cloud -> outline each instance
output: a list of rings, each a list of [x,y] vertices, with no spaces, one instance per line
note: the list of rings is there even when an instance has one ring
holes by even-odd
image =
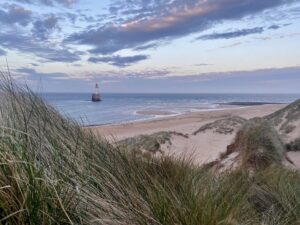
[[[66,18],[68,18],[74,25],[77,19],[78,15],[74,13],[67,13],[65,14]]]
[[[271,30],[276,30],[282,28],[278,25],[272,25],[267,28]]]
[[[286,0],[266,0],[262,1],[250,0],[243,1],[237,0],[201,1],[191,0],[187,1],[183,0],[166,1],[146,0],[134,1],[128,0],[124,3],[135,9],[139,9],[137,15],[132,18],[126,20],[122,23],[111,23],[103,24],[95,28],[90,28],[66,38],[65,42],[92,46],[94,48],[89,52],[99,54],[111,54],[123,49],[132,49],[141,47],[154,42],[165,40],[165,41],[184,36],[192,33],[204,31],[212,26],[225,20],[240,19],[248,15],[252,15],[274,7],[280,6],[289,3],[295,2],[295,0],[288,1]],[[251,31],[259,33],[261,30],[257,29]]]
[[[201,63],[197,64],[194,64],[194,66],[197,66],[201,67],[206,66],[212,66],[214,64]]]
[[[274,93],[299,93],[297,96],[300,96],[299,87],[300,77],[299,78],[300,67],[288,67],[286,68],[273,68],[257,70],[247,71],[220,72],[192,74],[184,76],[176,75],[170,71],[138,71],[134,74],[130,71],[124,71],[120,73],[108,75],[110,73],[95,74],[91,80],[96,82],[106,80],[112,80],[116,82],[107,83],[100,88],[105,92],[152,93],[186,93],[187,89],[191,93]],[[266,84],[271,81],[276,81],[276,84],[272,85],[268,85]],[[61,90],[66,90],[65,85]]]
[[[31,80],[40,80],[38,79],[45,80],[56,80],[63,79],[67,78],[67,74],[61,73],[46,73],[38,72],[34,69],[30,68],[19,68],[21,69],[17,69],[16,72],[25,76],[26,79]]]
[[[136,55],[134,56],[117,56],[99,57],[93,57],[89,58],[89,62],[96,63],[100,63],[98,62],[104,63],[108,63],[115,66],[120,67],[126,67],[131,65],[134,63],[140,62],[140,61],[148,59],[148,56],[146,55]]]
[[[72,53],[69,49],[58,48],[54,46],[50,46],[47,42],[40,43],[35,41],[33,38],[22,34],[18,34],[14,32],[0,32],[0,45],[10,50],[16,50],[22,53],[31,53],[41,58],[45,61],[49,62],[53,61],[64,62],[73,62],[77,61],[81,59],[79,55],[75,53]]]
[[[242,42],[237,42],[227,45],[226,45],[219,47],[222,49],[230,48],[242,45],[244,43]]]
[[[145,50],[151,48],[155,48],[159,46],[159,43],[151,43],[144,45],[136,47],[136,48],[133,49],[136,51],[140,51]]]
[[[78,1],[76,0],[15,0],[22,3],[35,4],[40,4],[49,6],[53,6],[55,2],[56,3],[60,4],[67,7],[68,7],[76,3]]]
[[[234,38],[246,36],[254,34],[260,34],[264,32],[266,30],[275,30],[279,29],[283,27],[289,26],[291,24],[278,25],[274,24],[266,28],[262,27],[258,27],[252,28],[243,29],[227,32],[214,33],[206,35],[203,35],[195,39],[198,40],[208,40],[227,39],[232,39]]]
[[[0,23],[7,24],[18,24],[24,26],[26,26],[31,22],[32,12],[31,10],[28,10],[20,6],[13,4],[14,5],[9,5],[6,11],[0,9]]]
[[[288,23],[280,25],[276,24],[272,25],[267,28],[270,30],[275,30],[285,27],[289,26],[293,23]]]
[[[299,93],[299,88],[300,76],[299,78],[300,66],[296,67],[274,68],[244,71],[230,71],[224,72],[200,73],[185,75],[176,74],[167,68],[158,70],[145,69],[141,70],[133,70],[127,69],[104,71],[95,71],[81,72],[69,74],[59,73],[46,73],[37,71],[31,68],[21,68],[15,72],[26,79],[30,85],[34,81],[40,82],[47,81],[44,91],[67,92],[77,92],[79,91],[90,92],[95,82],[103,84],[100,89],[104,92],[116,92],[120,93],[124,92],[133,93],[186,93],[187,89],[191,93],[284,93]],[[273,85],[266,85],[271,83]]]
[[[0,48],[0,56],[2,56],[6,55],[7,52],[4,50]]]
[[[245,36],[255,34],[259,34],[264,32],[264,28],[262,27],[255,27],[257,28],[243,29],[230,32],[216,33],[201,36],[195,39],[199,40],[208,40],[225,39],[230,39]]]
[[[46,18],[42,20],[38,20],[33,23],[33,27],[32,31],[34,35],[40,39],[44,40],[48,38],[50,33],[56,28],[58,28],[58,17],[55,16],[55,15],[51,15]]]

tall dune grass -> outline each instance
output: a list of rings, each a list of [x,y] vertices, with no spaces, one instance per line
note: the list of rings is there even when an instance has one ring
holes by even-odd
[[[277,132],[268,121],[260,118],[255,118],[245,122],[243,127],[239,130],[231,147],[233,149],[239,153],[241,160],[241,167],[245,167],[253,169],[257,169],[267,167],[275,163],[280,164],[284,156],[286,150],[280,136],[279,136]]]
[[[184,225],[275,224],[299,224],[300,214],[300,177],[298,173],[280,167],[264,169],[251,176],[245,171],[234,171],[215,174],[208,170],[194,165],[184,160],[175,160],[167,157],[160,159],[144,159],[122,149],[117,149],[106,141],[81,128],[77,123],[62,116],[28,88],[16,85],[9,76],[3,75],[0,84],[0,190],[0,224],[22,225],[73,224],[151,225]]]

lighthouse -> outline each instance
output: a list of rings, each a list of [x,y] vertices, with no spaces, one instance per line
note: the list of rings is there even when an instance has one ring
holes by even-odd
[[[95,102],[100,102],[101,100],[101,96],[100,96],[98,83],[97,82],[95,86],[94,93],[92,95],[92,101]]]

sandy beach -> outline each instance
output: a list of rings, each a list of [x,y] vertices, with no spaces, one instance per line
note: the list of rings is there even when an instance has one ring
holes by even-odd
[[[201,126],[207,123],[212,122],[219,119],[226,118],[233,116],[239,116],[248,119],[256,117],[262,117],[266,115],[270,114],[286,106],[286,104],[268,104],[270,105],[249,106],[245,107],[225,109],[213,111],[213,110],[210,111],[194,112],[182,115],[170,117],[166,117],[145,121],[135,122],[120,124],[105,125],[93,126],[88,127],[88,129],[91,129],[95,134],[103,136],[107,138],[112,138],[116,140],[122,140],[122,139],[142,134],[149,134],[160,131],[176,131],[185,133],[189,133],[193,132]]]
[[[222,134],[211,131],[195,134],[192,134],[202,126],[217,120],[229,118],[234,116],[238,116],[247,119],[258,117],[262,117],[272,113],[286,106],[285,104],[265,104],[267,105],[245,106],[237,108],[226,108],[221,110],[209,111],[195,112],[177,116],[160,118],[155,120],[112,125],[92,126],[85,129],[91,129],[96,135],[100,135],[112,141],[118,141],[127,138],[143,134],[144,135],[151,134],[162,131],[173,131],[188,135],[188,139],[182,136],[176,135],[172,136],[172,145],[161,146],[165,154],[181,157],[183,156],[192,157],[195,162],[200,164],[214,160],[219,157],[220,153],[224,152],[235,136],[235,132],[228,134]]]

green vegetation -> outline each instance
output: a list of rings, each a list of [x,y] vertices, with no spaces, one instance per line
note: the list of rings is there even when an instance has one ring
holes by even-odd
[[[273,123],[273,125],[277,127],[280,133],[284,134],[288,134],[294,131],[296,127],[295,127],[294,123],[300,120],[300,100],[298,100],[289,105],[282,109],[272,114],[265,117],[265,119],[266,119],[272,123]]]
[[[243,125],[247,120],[241,117],[235,116],[224,119],[218,120],[208,124],[204,125],[192,134],[197,135],[198,133],[205,132],[208,130],[211,130],[216,133],[223,134],[228,135],[226,134],[231,134],[236,131],[243,126]]]
[[[233,151],[241,153],[239,155],[241,160],[240,166],[255,169],[264,168],[269,166],[274,163],[280,164],[284,156],[285,150],[284,144],[282,142],[280,137],[275,129],[271,125],[268,121],[259,118],[255,118],[248,121],[246,123],[237,134],[234,143],[228,147],[227,151],[233,152]]]
[[[287,151],[300,151],[300,138],[297,138],[297,139],[287,144],[286,143],[286,147]]]
[[[4,77],[0,85],[1,104],[0,109],[0,224],[18,225],[79,224],[89,225],[93,224],[130,225],[231,225],[235,224],[264,225],[295,225],[300,223],[300,175],[279,165],[271,165],[250,175],[246,170],[229,171],[217,174],[207,169],[194,166],[187,162],[164,157],[159,159],[136,157],[135,152],[124,151],[111,145],[107,141],[94,137],[92,133],[82,130],[79,125],[68,119],[62,117],[27,88],[19,87]],[[270,146],[262,132],[266,129],[260,129],[253,140],[266,143],[262,146]],[[272,151],[278,151],[272,147]]]
[[[171,140],[172,136],[180,136],[184,138],[188,138],[188,135],[176,132],[167,131],[161,131],[163,132],[159,132],[149,135],[139,135],[135,137],[128,138],[120,141],[117,144],[119,148],[126,149],[131,152],[145,156],[151,157],[151,155],[158,153],[156,152],[162,153],[161,145],[167,144],[171,145],[172,144]]]

